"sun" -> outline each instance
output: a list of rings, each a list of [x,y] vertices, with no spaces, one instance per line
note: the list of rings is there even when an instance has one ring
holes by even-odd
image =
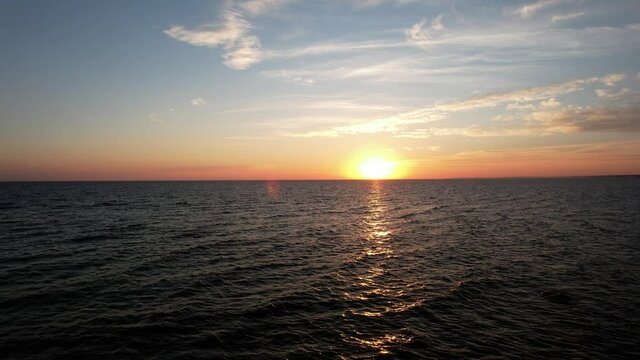
[[[359,164],[358,167],[359,172],[362,177],[368,179],[384,179],[388,178],[392,176],[396,167],[396,163],[385,159],[380,157],[372,157],[366,159]]]

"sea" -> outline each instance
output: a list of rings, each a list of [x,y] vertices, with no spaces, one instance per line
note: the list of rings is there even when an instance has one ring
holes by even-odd
[[[0,357],[4,359],[452,359],[640,359],[640,177],[610,177],[466,180],[126,182],[64,182],[0,183]]]

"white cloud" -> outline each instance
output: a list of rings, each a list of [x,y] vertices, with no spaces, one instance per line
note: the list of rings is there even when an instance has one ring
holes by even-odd
[[[315,80],[314,78],[308,77],[304,77],[298,76],[293,79],[294,84],[295,83],[310,86],[314,85],[316,81]]]
[[[633,94],[633,92],[628,88],[623,88],[618,91],[619,92],[615,92],[605,89],[599,89],[595,90],[596,95],[601,98],[612,99],[616,99],[624,97]]]
[[[640,46],[640,24],[632,24],[619,27],[589,27],[578,29],[550,28],[530,29],[496,28],[485,31],[437,31],[424,20],[404,30],[405,39],[401,42],[394,38],[354,41],[337,40],[327,41],[291,49],[271,49],[263,52],[263,57],[269,59],[291,58],[335,54],[359,53],[370,51],[390,50],[415,46],[435,48],[458,59],[458,63],[469,58],[469,53],[474,53],[483,60],[503,59],[510,62],[533,63],[537,61],[562,58],[606,55],[620,48],[631,48]],[[437,21],[434,26],[438,28]]]
[[[411,133],[419,137],[425,137],[424,130],[407,130],[407,126],[423,124],[443,120],[447,118],[449,114],[496,107],[501,104],[510,103],[512,110],[523,109],[534,109],[533,103],[531,107],[526,104],[536,101],[541,101],[541,107],[548,109],[556,108],[562,104],[554,98],[560,95],[567,94],[582,90],[584,85],[596,83],[605,84],[625,78],[622,74],[611,74],[604,76],[579,79],[550,85],[521,89],[509,92],[491,94],[479,96],[463,100],[442,103],[389,117],[340,126],[324,130],[315,130],[293,136],[317,137],[328,136],[332,137],[346,135],[378,133],[391,133],[409,138]],[[506,131],[512,135],[521,135],[531,129],[503,129],[495,130],[480,129],[467,129],[463,132],[456,130],[437,128],[439,130],[429,130],[428,135],[449,135],[453,134],[471,136],[497,136],[498,133]]]
[[[513,104],[508,104],[506,108],[509,111],[530,111],[535,110],[535,105],[529,103],[525,104],[515,103],[511,103]]]
[[[411,27],[405,30],[405,34],[408,41],[413,44],[420,46],[426,46],[429,40],[428,32],[425,28],[426,20],[424,20],[415,24]]]
[[[191,104],[197,106],[201,106],[207,104],[207,103],[202,97],[198,97],[191,100],[190,101]]]
[[[182,41],[194,46],[217,47],[223,47],[225,51],[224,58],[224,62],[228,67],[239,70],[245,69],[262,60],[261,44],[257,37],[249,34],[251,26],[238,12],[226,11],[220,23],[205,26],[192,30],[187,29],[182,26],[173,26],[169,29],[163,32],[176,40]]]
[[[562,104],[554,98],[549,98],[551,99],[541,101],[539,105],[543,108],[547,108],[548,109],[560,107]]]
[[[386,3],[397,5],[403,5],[417,2],[418,0],[350,0],[357,8],[366,8],[378,6],[384,4],[388,4]]]
[[[439,14],[431,23],[431,28],[436,31],[440,31],[445,29],[444,25],[442,23],[443,14]]]
[[[408,42],[421,47],[425,47],[429,42],[432,38],[432,33],[444,30],[444,26],[442,23],[442,19],[443,15],[439,14],[434,20],[433,19],[428,29],[426,28],[427,20],[425,19],[420,22],[413,25],[409,28],[405,30],[405,35]]]
[[[568,2],[572,0],[538,0],[538,1],[523,6],[517,9],[514,13],[518,14],[523,18],[528,18],[532,16],[537,12],[545,8],[555,6],[564,2]]]
[[[559,15],[554,15],[551,19],[552,22],[555,22],[569,20],[577,18],[582,16],[586,13],[582,12],[573,12],[575,13],[571,13]]]
[[[617,73],[615,74],[611,74],[604,77],[601,82],[608,86],[614,86],[616,83],[621,81],[625,79],[627,77],[623,74]]]
[[[189,30],[181,26],[173,26],[169,29],[164,31],[165,34],[177,40],[185,42],[191,45],[212,47],[223,46],[230,46],[239,39],[247,34],[251,28],[250,24],[242,18],[240,14],[235,12],[226,11],[221,21],[216,24],[203,26],[195,30]]]
[[[260,50],[261,45],[259,39],[255,36],[246,36],[238,39],[238,41],[233,46],[228,49],[224,56],[225,59],[224,64],[233,69],[241,70],[246,69],[262,60],[262,54]]]
[[[269,10],[276,8],[285,4],[291,2],[291,0],[249,0],[242,2],[238,5],[241,9],[254,16],[263,14]]]
[[[243,106],[239,108],[223,111],[226,113],[277,112],[280,117],[286,117],[286,114],[292,113],[297,115],[301,110],[308,115],[316,112],[307,112],[306,110],[323,110],[322,114],[327,115],[333,113],[341,115],[347,112],[354,113],[379,113],[383,111],[390,112],[397,112],[398,108],[391,106],[374,103],[365,103],[357,99],[341,97],[341,96],[324,97],[306,96],[287,96],[287,97],[271,99],[266,103],[255,107],[249,107]]]
[[[364,41],[330,41],[297,48],[280,50],[272,50],[267,52],[266,56],[270,58],[291,58],[307,56],[315,56],[329,54],[355,52],[359,52],[367,50],[374,50],[394,48],[407,47],[405,43],[389,40],[368,40]]]

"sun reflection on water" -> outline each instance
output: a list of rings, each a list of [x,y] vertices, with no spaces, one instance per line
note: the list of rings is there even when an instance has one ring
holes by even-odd
[[[399,313],[416,305],[403,303],[401,297],[406,296],[406,290],[388,271],[389,266],[388,262],[397,256],[393,246],[393,238],[394,232],[389,214],[389,205],[385,199],[384,182],[375,181],[371,183],[367,199],[367,212],[362,221],[362,247],[359,254],[355,256],[353,282],[350,287],[353,291],[344,293],[345,300],[349,301],[354,305],[345,313],[345,317],[354,317],[357,324],[365,319],[369,319],[373,321],[390,313]],[[392,333],[372,334],[369,327],[369,331],[357,332],[345,337],[346,341],[356,345],[364,351],[382,355],[391,353],[394,346],[411,342],[412,337],[400,332]]]

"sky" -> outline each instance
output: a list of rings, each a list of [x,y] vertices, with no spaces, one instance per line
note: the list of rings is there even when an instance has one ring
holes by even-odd
[[[640,1],[541,0],[525,1],[364,0],[128,1],[61,0],[57,1],[0,0],[0,180],[121,180],[336,179],[357,177],[357,164],[375,156],[396,163],[395,178],[456,178],[640,174]]]

